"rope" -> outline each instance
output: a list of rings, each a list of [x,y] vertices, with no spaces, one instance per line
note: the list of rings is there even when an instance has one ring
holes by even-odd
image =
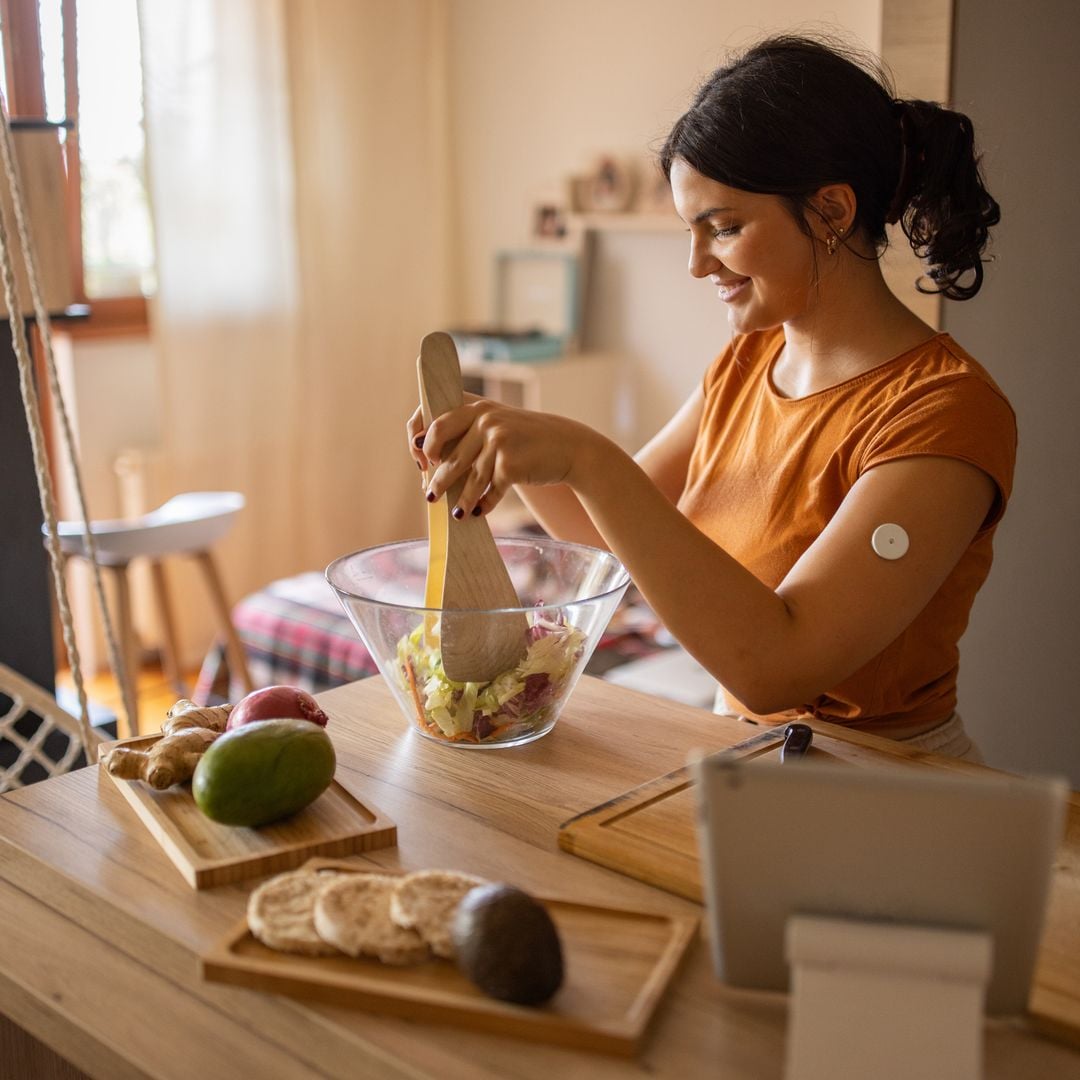
[[[20,385],[29,431],[42,511],[47,525],[47,545],[64,641],[78,695],[80,732],[85,747],[92,747],[95,742],[68,597],[58,534],[55,499],[42,430],[40,406],[32,374],[32,368],[15,283],[6,225],[0,213],[0,266],[14,349],[19,367]],[[58,377],[52,345],[50,321],[41,295],[39,274],[16,165],[6,101],[0,95],[0,156],[11,194],[19,239],[32,299],[36,324],[42,340],[49,383],[61,424],[64,444],[72,471],[112,667],[120,683],[129,727],[134,732],[135,712],[133,692],[117,642],[108,609],[72,431]]]

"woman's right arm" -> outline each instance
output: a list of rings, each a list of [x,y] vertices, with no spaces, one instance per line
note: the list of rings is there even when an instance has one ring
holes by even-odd
[[[635,455],[635,460],[664,496],[674,505],[682,493],[703,407],[703,391],[699,385],[668,423]],[[561,539],[606,548],[606,544],[576,495],[566,486],[534,486],[518,485],[517,491],[529,510],[549,535]]]

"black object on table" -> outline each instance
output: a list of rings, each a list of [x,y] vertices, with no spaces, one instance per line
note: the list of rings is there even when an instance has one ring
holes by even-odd
[[[789,760],[797,760],[805,755],[810,748],[813,738],[813,731],[808,725],[801,723],[792,723],[785,728],[784,741],[780,750],[780,762],[783,763]]]

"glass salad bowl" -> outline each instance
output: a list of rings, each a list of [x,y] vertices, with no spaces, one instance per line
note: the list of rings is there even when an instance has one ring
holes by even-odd
[[[507,747],[536,740],[550,731],[629,584],[629,575],[615,556],[600,549],[538,537],[496,538],[496,544],[514,584],[528,628],[518,664],[487,682],[453,682],[444,674],[439,646],[441,609],[424,607],[428,544],[424,539],[387,544],[344,555],[327,566],[326,577],[409,721],[423,736],[449,745],[467,748]],[[498,611],[470,613],[470,617],[505,616],[506,608]]]

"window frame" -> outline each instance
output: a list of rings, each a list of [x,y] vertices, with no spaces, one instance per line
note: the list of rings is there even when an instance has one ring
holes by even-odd
[[[73,294],[77,304],[89,306],[88,317],[64,324],[63,332],[75,338],[149,335],[147,298],[141,295],[91,299],[86,296],[82,240],[81,165],[79,153],[79,102],[77,68],[77,0],[61,0],[66,119],[72,122],[64,144],[65,166],[67,175],[65,228],[71,265]],[[12,118],[42,119],[45,115],[44,76],[37,0],[0,0],[0,15],[5,31],[3,38],[8,109]]]

